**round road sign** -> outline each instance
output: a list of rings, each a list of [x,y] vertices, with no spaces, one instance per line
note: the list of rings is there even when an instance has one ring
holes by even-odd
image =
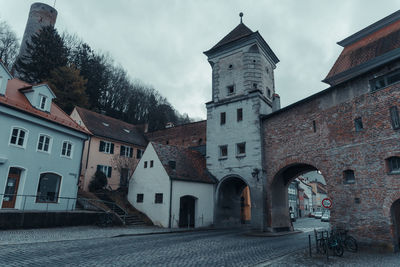
[[[332,202],[330,198],[324,198],[322,201],[322,206],[325,208],[330,209],[332,206]]]

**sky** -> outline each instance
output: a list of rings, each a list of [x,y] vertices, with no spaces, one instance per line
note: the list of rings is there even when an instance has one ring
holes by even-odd
[[[244,12],[243,22],[252,30],[260,33],[280,60],[275,71],[275,90],[280,95],[282,108],[329,87],[322,82],[342,50],[337,42],[398,10],[400,6],[400,0],[248,0],[244,1],[236,0],[56,0],[43,0],[42,2],[56,7],[58,13],[56,28],[61,32],[66,31],[81,38],[95,50],[104,53],[109,53],[116,63],[122,66],[133,80],[137,79],[156,88],[180,113],[186,113],[191,117],[197,119],[206,119],[205,103],[211,100],[211,68],[203,52],[209,49],[239,24],[239,13]],[[8,22],[21,41],[28,17],[30,5],[38,1],[26,0],[0,0],[0,19]]]

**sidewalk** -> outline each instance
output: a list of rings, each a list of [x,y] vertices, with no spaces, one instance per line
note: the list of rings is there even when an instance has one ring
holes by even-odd
[[[381,252],[365,248],[356,253],[346,252],[345,250],[343,257],[330,256],[328,262],[325,255],[318,255],[314,254],[311,258],[306,250],[302,250],[258,265],[259,266],[269,266],[273,267],[290,266],[349,266],[377,267],[379,266],[391,267],[400,266],[400,253]]]
[[[76,240],[84,239],[105,238],[114,237],[124,235],[138,235],[162,233],[166,233],[186,231],[189,229],[183,228],[175,229],[161,228],[153,226],[145,226],[137,227],[139,226],[123,227],[110,227],[102,228],[95,226],[79,226],[75,227],[50,228],[32,229],[4,230],[0,230],[0,245],[32,243],[49,242],[55,241]],[[201,229],[191,230],[188,231],[196,231]]]

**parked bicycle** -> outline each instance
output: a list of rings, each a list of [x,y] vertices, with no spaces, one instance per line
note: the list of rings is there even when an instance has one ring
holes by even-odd
[[[342,256],[344,252],[343,246],[342,246],[339,235],[334,232],[323,231],[322,233],[321,231],[321,237],[317,239],[317,247],[318,251],[324,254],[328,253],[328,249],[333,251],[334,255],[338,256]]]
[[[358,246],[357,242],[355,238],[348,234],[348,230],[338,230],[337,233],[339,235],[340,241],[344,249],[351,252],[357,252],[358,248]]]

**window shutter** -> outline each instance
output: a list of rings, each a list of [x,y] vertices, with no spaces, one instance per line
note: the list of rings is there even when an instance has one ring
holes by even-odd
[[[390,108],[390,112],[392,123],[392,125],[393,129],[397,129],[400,128],[400,120],[397,108],[396,106]]]
[[[107,176],[110,177],[111,177],[112,168],[110,167],[108,167],[108,172]]]
[[[97,165],[97,171],[101,171],[101,165]]]
[[[120,156],[124,156],[125,154],[125,146],[121,145],[120,150]]]
[[[102,141],[100,141],[99,151],[102,152],[106,151],[105,150],[105,143]]]
[[[129,156],[131,159],[133,156],[133,149],[134,148],[130,147]]]
[[[114,154],[114,145],[115,144],[111,143],[111,149],[110,154]]]

